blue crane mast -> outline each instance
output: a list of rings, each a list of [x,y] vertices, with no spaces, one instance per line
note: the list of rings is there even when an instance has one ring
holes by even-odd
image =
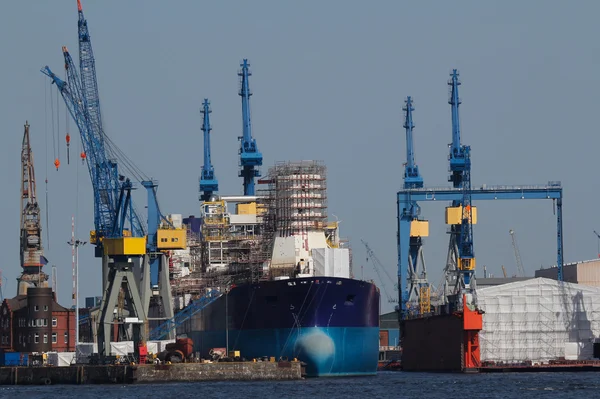
[[[200,199],[203,201],[209,201],[214,192],[218,192],[218,180],[216,179],[213,166],[211,162],[211,155],[210,136],[211,128],[209,115],[212,111],[210,109],[210,102],[204,98],[203,107],[200,112],[203,114],[203,124],[201,130],[203,131],[204,145],[204,162],[199,186],[201,194]]]
[[[414,111],[411,98],[409,95],[406,100],[406,105],[402,108],[405,113],[405,121],[404,126],[406,134],[406,142],[407,160],[405,164],[404,183],[404,188],[419,188],[423,187],[423,179],[419,173],[419,169],[415,162],[414,150],[413,133],[414,125],[412,115],[412,111]]]
[[[252,94],[249,88],[249,76],[251,76],[248,60],[244,59],[241,65],[242,69],[237,75],[241,77],[241,81],[239,94],[242,99],[243,136],[239,137],[241,142],[240,147],[240,163],[241,169],[239,176],[243,178],[244,195],[255,196],[254,177],[260,177],[260,173],[258,167],[262,165],[263,159],[262,153],[258,149],[256,141],[252,136],[252,132],[250,112],[250,97]]]
[[[465,168],[462,177],[462,209],[460,229],[460,237],[458,247],[458,267],[459,271],[461,292],[459,293],[475,294],[474,286],[471,281],[474,276],[476,264],[474,251],[473,238],[473,210],[471,189],[470,160],[470,146],[464,146],[463,150]],[[459,294],[459,300],[463,297]]]
[[[458,86],[461,84],[458,78],[460,73],[454,68],[451,74],[451,78],[448,83],[450,89],[449,104],[451,105],[452,127],[452,142],[450,146],[449,163],[450,161],[450,172],[449,181],[452,182],[454,187],[458,188],[462,187],[463,173],[467,167],[465,151],[465,147],[461,143],[460,129],[459,112],[459,106],[461,103],[458,92]]]
[[[407,258],[407,270],[400,272],[398,276],[399,300],[402,315],[411,316],[429,311],[429,286],[426,267],[423,256],[423,242],[422,237],[428,236],[428,222],[420,218],[420,208],[416,202],[411,202],[403,217],[409,221],[408,228],[399,234],[406,234],[410,237],[408,253],[399,255]],[[414,111],[412,98],[408,96],[403,110],[405,114],[404,124],[406,140],[406,159],[404,177],[404,189],[423,188],[423,179],[415,161],[413,131],[414,127],[412,112]],[[407,290],[402,290],[402,276],[406,276]]]

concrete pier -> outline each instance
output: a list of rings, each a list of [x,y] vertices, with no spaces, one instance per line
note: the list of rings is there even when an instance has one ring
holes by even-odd
[[[220,362],[218,363],[195,363],[164,365],[145,365],[138,367],[135,374],[136,378],[136,383],[155,383],[159,381],[177,381],[181,382],[230,380],[241,380],[245,381],[254,380],[298,380],[302,378],[301,362]]]
[[[303,378],[303,367],[301,362],[221,362],[217,363],[186,363],[166,365],[100,365],[96,366],[82,365],[63,367],[0,367],[0,385],[40,385],[63,384],[120,384],[143,383],[180,382],[213,381],[288,380],[298,380]]]

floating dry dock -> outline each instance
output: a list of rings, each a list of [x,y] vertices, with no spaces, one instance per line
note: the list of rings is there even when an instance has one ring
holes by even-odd
[[[213,381],[234,380],[242,381],[256,380],[298,380],[303,378],[303,364],[297,361],[283,362],[230,362],[208,363],[185,363],[166,365],[103,365],[95,366],[83,365],[63,367],[0,367],[0,385],[40,385],[63,384],[116,384]]]

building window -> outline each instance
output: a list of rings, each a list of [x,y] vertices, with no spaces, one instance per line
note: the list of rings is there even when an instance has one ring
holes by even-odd
[[[37,305],[34,306],[34,311],[39,311],[39,306]]]
[[[43,343],[46,343],[44,344],[48,343],[48,334],[46,333],[44,333],[43,339]]]
[[[34,343],[37,343],[35,344],[39,343],[39,333],[35,333],[34,336]]]
[[[37,327],[42,327],[43,323],[43,319],[36,319]]]
[[[64,335],[64,343],[67,344],[68,344],[68,332],[65,332]]]
[[[54,317],[52,319],[52,327],[57,327],[57,319],[58,318]]]
[[[48,305],[44,305],[44,311],[48,311]]]
[[[47,318],[44,318],[43,321],[43,325],[44,327],[48,326],[48,322]]]
[[[54,332],[52,334],[52,343],[55,344],[57,343],[57,334],[58,333]]]

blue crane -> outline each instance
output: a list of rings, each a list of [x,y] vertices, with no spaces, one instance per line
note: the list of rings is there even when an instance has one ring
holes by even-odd
[[[398,274],[398,286],[402,287],[401,279],[404,275],[407,280],[407,289],[404,293],[400,289],[400,307],[403,313],[413,315],[420,312],[419,299],[422,290],[429,290],[426,267],[423,256],[422,248],[423,242],[422,237],[428,236],[428,222],[419,218],[420,208],[416,202],[410,202],[408,208],[404,210],[402,218],[408,222],[400,234],[410,236],[406,262],[408,262],[406,272]],[[423,179],[415,162],[413,132],[414,126],[412,114],[414,110],[412,98],[408,96],[403,110],[405,114],[404,126],[406,134],[406,149],[407,155],[404,176],[404,189],[423,188]]]
[[[203,124],[201,130],[203,131],[204,143],[204,162],[199,186],[201,194],[200,199],[203,201],[209,201],[214,192],[218,192],[218,180],[216,179],[213,166],[211,162],[211,155],[210,136],[211,128],[209,115],[212,111],[210,109],[210,102],[204,98],[203,107],[200,112],[203,114]]]
[[[252,94],[249,88],[249,76],[250,76],[248,59],[244,59],[241,65],[242,69],[237,75],[241,77],[241,81],[239,94],[242,100],[243,136],[239,137],[241,142],[240,147],[240,165],[242,169],[238,175],[243,178],[244,195],[252,196],[255,194],[254,181],[254,177],[260,177],[260,173],[257,167],[261,166],[263,161],[263,157],[257,146],[256,141],[252,136],[252,132],[250,112],[250,97]]]

